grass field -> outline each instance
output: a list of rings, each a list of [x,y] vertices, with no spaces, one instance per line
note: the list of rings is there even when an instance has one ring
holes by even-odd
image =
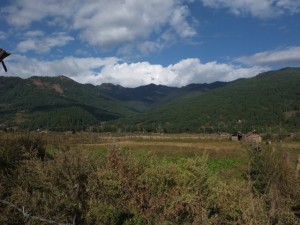
[[[228,178],[238,178],[247,168],[249,162],[248,157],[249,150],[253,151],[248,145],[242,142],[233,141],[227,136],[195,134],[170,134],[166,135],[154,134],[125,134],[103,133],[78,133],[74,134],[56,133],[49,133],[45,134],[37,133],[0,133],[0,139],[7,139],[20,137],[25,135],[39,137],[47,144],[47,150],[50,154],[57,149],[72,148],[78,148],[94,152],[102,156],[106,156],[111,149],[115,149],[133,155],[143,158],[151,156],[164,163],[171,162],[175,162],[183,158],[207,155],[209,167],[214,172],[222,173]],[[281,151],[287,153],[291,164],[296,165],[298,154],[300,154],[300,141],[290,139],[282,142],[275,142],[270,145],[266,145],[262,142],[262,151]]]
[[[61,149],[81,149],[93,152],[100,156],[106,157],[109,151],[114,149],[124,153],[129,154],[142,159],[150,156],[163,163],[176,162],[184,158],[207,155],[209,167],[213,173],[220,173],[223,180],[234,179],[240,179],[244,174],[248,167],[249,161],[249,151],[254,151],[246,143],[230,140],[229,136],[194,134],[167,134],[162,135],[158,134],[126,134],[104,133],[84,133],[75,134],[63,133],[0,133],[0,139],[14,139],[17,137],[28,136],[41,138],[46,144],[48,153],[51,154],[56,150]],[[296,166],[298,155],[300,152],[300,141],[291,139],[281,142],[274,142],[270,145],[261,144],[263,151],[279,151],[287,154],[291,165]]]
[[[29,133],[8,133],[2,132],[0,135],[0,141],[14,139],[25,136],[41,138],[46,144],[48,148],[78,147],[86,149],[105,149],[116,148],[131,151],[142,151],[151,152],[158,156],[171,156],[190,157],[196,155],[201,155],[205,153],[212,157],[243,157],[247,151],[248,147],[245,143],[236,141],[231,141],[228,136],[194,134],[170,134],[166,135],[148,134],[123,134],[101,133],[78,133],[74,134],[56,133],[37,133],[33,132]],[[261,144],[263,149],[279,149],[295,154],[300,153],[300,140],[296,139],[291,139],[280,142],[274,142],[270,145]]]
[[[128,225],[157,224],[262,224],[300,224],[300,180],[296,169],[297,159],[300,152],[300,142],[298,138],[275,141],[267,145],[262,141],[259,152],[244,142],[232,141],[229,136],[189,134],[175,134],[169,135],[147,134],[77,133],[9,133],[1,132],[0,137],[0,200],[3,199],[0,209],[4,212],[0,217],[0,224],[21,224],[24,219],[20,210],[25,205],[34,215],[58,221],[71,221],[76,219],[76,224],[124,224]]]

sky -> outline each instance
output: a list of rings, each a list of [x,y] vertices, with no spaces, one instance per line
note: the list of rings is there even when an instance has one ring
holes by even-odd
[[[26,78],[33,76],[53,76],[64,75],[78,82],[99,85],[103,83],[111,83],[121,85],[125,87],[136,87],[152,83],[156,84],[179,87],[194,83],[211,83],[217,81],[230,81],[240,78],[247,78],[252,77],[262,72],[287,67],[300,67],[300,0],[134,0],[0,0],[0,46],[13,54],[4,60],[9,72],[6,72],[0,67],[0,76],[15,76]]]

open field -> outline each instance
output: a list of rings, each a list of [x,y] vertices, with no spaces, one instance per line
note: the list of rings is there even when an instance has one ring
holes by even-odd
[[[247,168],[249,161],[249,151],[253,151],[245,142],[232,141],[229,136],[223,136],[215,134],[133,134],[101,133],[88,133],[85,132],[76,134],[66,133],[0,133],[0,140],[5,140],[13,139],[24,136],[35,137],[42,139],[46,144],[48,152],[52,152],[58,149],[71,148],[81,149],[97,153],[105,157],[111,149],[115,149],[121,152],[142,157],[155,157],[159,160],[166,162],[171,161],[173,162],[185,158],[207,155],[209,164],[213,171],[225,173],[231,180],[233,175],[239,177]],[[300,141],[296,139],[290,139],[282,142],[273,142],[271,145],[261,144],[263,151],[277,151],[289,155],[290,164],[295,167],[298,155],[300,152]]]
[[[48,149],[71,147],[93,150],[106,149],[106,150],[113,149],[125,150],[131,152],[147,152],[157,156],[168,157],[180,156],[181,157],[191,157],[198,155],[209,154],[207,155],[213,158],[232,157],[245,157],[249,148],[246,143],[235,141],[231,141],[229,136],[195,134],[167,134],[163,135],[157,134],[124,134],[102,133],[77,133],[73,134],[69,133],[8,133],[2,132],[0,135],[0,141],[20,138],[25,136],[39,138],[44,141]],[[261,144],[263,150],[274,151],[278,150],[292,154],[294,159],[295,155],[300,154],[300,140],[289,139],[279,142],[273,142],[271,145]]]
[[[300,141],[296,139],[288,139],[270,144],[261,143],[261,151],[252,148],[244,142],[233,141],[227,136],[186,134],[162,135],[152,134],[72,133],[4,133],[0,134],[0,211],[0,224],[23,224],[25,213],[20,213],[24,208],[33,215],[26,224],[38,224],[32,220],[70,221],[62,224],[72,224],[99,224],[122,224],[126,225],[159,224],[210,224],[214,225],[249,224],[300,224],[300,180],[296,170],[297,158],[300,153]]]
[[[44,134],[36,133],[25,134],[23,133],[0,133],[0,140],[8,139],[7,140],[24,136],[35,137],[41,138],[46,144],[48,149],[49,148],[75,147],[85,149],[106,149],[108,150],[113,148],[120,149],[132,152],[150,152],[155,155],[165,157],[179,156],[182,157],[191,157],[197,155],[207,154],[212,157],[240,157],[246,154],[246,149],[242,143],[229,140],[229,137],[222,137],[215,135],[188,135],[184,134],[168,135],[137,135],[130,134],[126,135],[108,134],[82,133],[73,134],[55,133]]]

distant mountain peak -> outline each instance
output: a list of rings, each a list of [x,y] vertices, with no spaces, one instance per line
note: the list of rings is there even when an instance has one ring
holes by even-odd
[[[70,78],[64,75],[60,75],[56,77],[62,80],[66,80],[73,81],[73,82],[75,81]]]

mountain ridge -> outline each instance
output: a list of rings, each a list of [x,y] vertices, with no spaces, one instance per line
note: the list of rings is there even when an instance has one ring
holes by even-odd
[[[117,85],[106,83],[99,85],[81,84],[65,76],[51,77],[35,76],[25,79],[17,77],[0,77],[0,129],[10,128],[31,130],[40,129],[63,131],[72,129],[77,130],[84,130],[91,128],[97,131],[122,131],[126,132],[141,131],[155,132],[160,129],[166,132],[210,132],[258,129],[278,129],[278,123],[286,130],[298,130],[300,123],[300,116],[299,112],[300,104],[300,68],[286,68],[262,73],[254,77],[227,82],[215,82],[208,84],[192,84],[182,87],[170,87],[161,85],[151,84],[134,88],[128,88]]]
[[[105,83],[98,86],[99,90],[104,94],[119,100],[127,102],[139,102],[139,104],[143,104],[143,107],[139,110],[142,112],[149,109],[154,106],[167,101],[171,98],[173,98],[187,94],[192,92],[199,91],[203,92],[207,91],[224,86],[229,83],[223,82],[214,82],[210,84],[205,83],[203,84],[190,84],[186,86],[182,87],[171,87],[163,85],[157,85],[152,83],[147,85],[140,86],[135,88],[128,88],[108,83]]]
[[[206,132],[231,132],[240,131],[245,132],[255,129],[261,132],[269,132],[273,130],[279,133],[284,130],[288,131],[299,131],[300,125],[300,68],[287,68],[279,70],[262,73],[254,77],[245,79],[239,79],[231,82],[224,87],[215,89],[208,92],[196,95],[182,101],[174,101],[153,110],[145,116],[149,122],[141,124],[146,127],[157,126],[161,127],[166,132]],[[130,123],[134,124],[136,120],[132,119]],[[145,120],[144,118],[139,118],[139,122]]]

